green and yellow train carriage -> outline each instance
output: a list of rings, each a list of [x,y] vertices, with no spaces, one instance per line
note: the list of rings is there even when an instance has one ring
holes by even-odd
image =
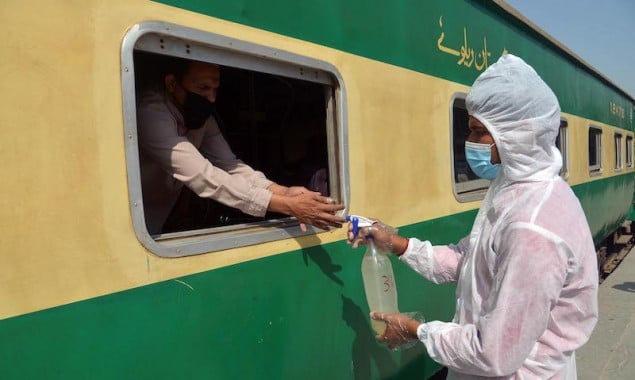
[[[532,64],[559,97],[563,113],[558,145],[566,159],[562,174],[580,198],[598,244],[627,218],[635,186],[633,162],[633,98],[501,2],[455,0],[419,2],[246,0],[242,1],[148,0],[59,2],[9,0],[0,5],[3,41],[0,156],[5,180],[0,188],[0,342],[0,379],[64,378],[313,379],[428,378],[440,369],[420,346],[394,353],[378,345],[370,328],[360,272],[361,254],[345,245],[345,229],[301,231],[296,221],[273,214],[256,220],[206,201],[191,213],[191,227],[159,235],[148,234],[143,206],[136,128],[136,101],[141,83],[152,78],[163,59],[175,57],[213,62],[222,65],[222,85],[216,115],[231,146],[242,159],[284,184],[307,184],[319,170],[328,177],[326,193],[347,206],[346,212],[379,217],[404,233],[440,244],[454,242],[468,232],[488,184],[471,174],[461,151],[467,128],[464,98],[473,80],[502,54],[512,52]],[[450,320],[454,311],[454,286],[431,284],[394,261],[401,311],[421,311],[429,319]]]

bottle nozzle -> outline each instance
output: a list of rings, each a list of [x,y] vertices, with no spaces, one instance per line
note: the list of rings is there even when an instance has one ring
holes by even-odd
[[[352,228],[353,236],[356,237],[359,231],[360,226],[361,227],[368,227],[372,226],[375,222],[372,220],[368,218],[362,216],[354,215],[348,215],[345,217],[346,221],[353,223],[352,224]]]

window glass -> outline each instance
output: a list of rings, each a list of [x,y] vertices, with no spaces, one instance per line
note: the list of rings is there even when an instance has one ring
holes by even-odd
[[[597,127],[589,127],[588,150],[588,158],[589,172],[592,174],[601,172],[602,143],[602,130]]]
[[[180,256],[260,243],[320,231],[313,228],[302,232],[296,219],[280,214],[268,213],[262,217],[255,217],[207,197],[200,197],[168,172],[156,157],[155,146],[168,152],[167,157],[173,157],[178,147],[165,147],[160,143],[147,143],[148,119],[159,125],[165,117],[178,119],[181,111],[166,90],[166,77],[188,62],[197,61],[219,65],[220,83],[210,118],[219,127],[213,144],[208,137],[210,128],[204,127],[197,146],[197,130],[186,131],[185,135],[216,169],[235,176],[236,163],[226,158],[232,155],[278,184],[289,186],[302,186],[331,197],[338,202],[346,202],[345,153],[342,148],[345,135],[341,78],[335,68],[323,62],[221,36],[172,25],[167,29],[163,23],[148,22],[126,35],[122,52],[124,107],[126,123],[129,188],[133,221],[138,238],[152,251],[162,256]],[[163,188],[171,184],[180,189],[176,201],[162,204],[168,211],[168,218],[158,217],[154,201],[161,198]],[[155,112],[155,104],[162,112]],[[226,141],[220,147],[217,141]]]
[[[465,156],[465,143],[470,133],[468,125],[469,116],[465,104],[465,94],[458,94],[453,97],[451,115],[452,139],[452,153],[453,185],[455,196],[460,202],[464,202],[482,199],[491,182],[480,178],[470,169]]]
[[[623,167],[622,160],[622,134],[616,133],[615,132],[614,139],[615,163],[614,168],[616,169],[620,169]]]

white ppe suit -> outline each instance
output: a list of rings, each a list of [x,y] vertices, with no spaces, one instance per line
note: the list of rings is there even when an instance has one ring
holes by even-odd
[[[477,216],[470,234],[456,245],[433,246],[427,241],[411,239],[401,259],[419,273],[435,283],[457,282],[455,315],[452,323],[433,321],[419,325],[418,337],[425,344],[429,357],[449,368],[448,379],[576,379],[575,351],[587,341],[596,323],[598,314],[597,297],[598,276],[596,256],[590,230],[579,202],[569,187],[559,176],[562,158],[555,144],[560,122],[560,108],[555,95],[532,68],[519,58],[508,54],[502,57],[477,78],[466,100],[468,112],[488,129],[496,144],[501,162],[501,169],[489,189]]]

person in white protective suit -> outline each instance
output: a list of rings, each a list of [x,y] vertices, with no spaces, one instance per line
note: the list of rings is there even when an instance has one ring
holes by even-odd
[[[430,357],[448,368],[448,379],[576,379],[575,353],[589,338],[598,318],[597,292],[598,276],[596,256],[590,230],[579,202],[570,188],[559,176],[562,158],[555,144],[560,122],[560,109],[556,96],[534,70],[520,58],[507,53],[478,77],[466,99],[471,132],[466,143],[466,156],[474,172],[492,182],[469,234],[456,245],[438,246],[413,238],[407,239],[391,232],[379,222],[362,229],[354,237],[349,226],[349,243],[356,247],[370,235],[379,247],[394,253],[421,275],[436,283],[456,282],[456,311],[452,322],[432,321],[423,324],[402,314],[384,314],[371,311],[371,318],[385,322],[388,329],[378,338],[392,348],[415,339],[422,341]]]

